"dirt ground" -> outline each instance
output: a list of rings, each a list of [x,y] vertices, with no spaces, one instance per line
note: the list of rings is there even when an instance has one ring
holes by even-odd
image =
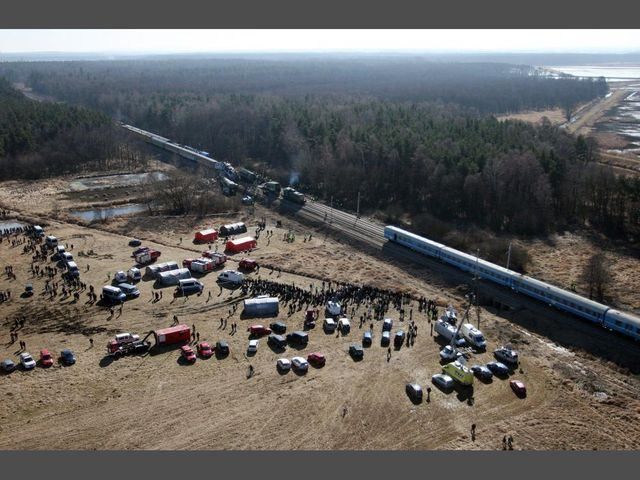
[[[481,309],[481,328],[490,343],[486,353],[471,355],[470,364],[490,361],[494,347],[511,342],[520,352],[522,367],[511,376],[525,381],[529,396],[520,400],[510,389],[507,380],[495,378],[489,385],[476,380],[471,405],[465,392],[444,393],[430,383],[430,376],[440,371],[438,338],[430,336],[430,325],[415,303],[411,306],[419,330],[415,345],[392,351],[390,362],[380,344],[381,323],[374,323],[374,341],[361,362],[355,362],[346,354],[350,343],[359,342],[366,327],[358,328],[359,310],[353,315],[352,332],[346,336],[326,335],[319,327],[310,331],[310,344],[298,353],[303,356],[318,350],[328,357],[325,368],[310,368],[306,375],[277,373],[276,358],[298,354],[292,347],[283,354],[272,352],[263,337],[255,357],[246,357],[247,325],[270,323],[273,319],[240,319],[241,305],[235,314],[229,310],[242,296],[217,288],[215,272],[203,277],[204,295],[173,299],[172,288],[163,288],[163,300],[152,302],[153,282],[140,282],[141,297],[127,302],[113,319],[105,308],[88,304],[84,293],[78,303],[59,296],[51,301],[43,295],[44,280],[29,273],[30,257],[4,240],[0,245],[0,263],[13,265],[17,280],[0,276],[0,291],[11,290],[11,299],[0,306],[0,359],[17,357],[18,343],[10,344],[9,331],[14,318],[27,317],[19,336],[36,359],[41,348],[48,348],[55,354],[68,347],[78,355],[77,365],[0,374],[0,449],[387,449],[502,449],[502,436],[513,435],[515,449],[640,449],[640,378],[581,350],[568,350],[490,310]],[[276,231],[269,241],[262,232],[252,257],[285,270],[281,275],[264,266],[251,276],[302,286],[320,287],[322,279],[365,283],[414,293],[463,309],[463,300],[457,289],[444,287],[433,281],[428,270],[403,268],[366,254],[350,245],[316,233],[308,243],[302,240],[312,230],[262,208],[232,216],[188,217],[124,217],[90,227],[70,222],[65,209],[79,206],[81,198],[62,195],[70,179],[31,183],[29,196],[16,196],[26,185],[13,182],[0,185],[0,204],[12,209],[12,216],[37,220],[70,247],[80,269],[82,281],[100,289],[117,270],[125,270],[133,264],[128,239],[134,236],[162,251],[161,261],[182,261],[207,248],[191,243],[195,229],[243,219],[252,233],[261,217],[267,218],[267,229]],[[228,340],[231,352],[228,358],[198,359],[194,365],[182,366],[177,350],[111,361],[105,354],[106,342],[117,332],[143,333],[171,325],[173,314],[200,333],[200,341]],[[405,383],[414,381],[433,390],[429,402],[413,405],[404,392]],[[290,331],[303,328],[303,311],[288,315],[282,304],[279,317]],[[26,283],[33,283],[36,294],[29,299],[18,296]],[[297,234],[293,244],[281,240],[289,228]],[[393,309],[394,329],[406,329]],[[470,426],[477,424],[477,439],[471,440]],[[232,322],[238,322],[238,334],[229,333]],[[543,259],[544,248],[540,247],[540,265],[552,263]],[[247,378],[248,365],[255,367],[255,376]],[[220,318],[227,318],[228,328],[220,329]],[[562,270],[547,270],[562,279]],[[275,220],[282,220],[284,228],[275,228]],[[238,258],[230,258],[227,265],[233,267]],[[88,193],[87,204],[96,202]]]

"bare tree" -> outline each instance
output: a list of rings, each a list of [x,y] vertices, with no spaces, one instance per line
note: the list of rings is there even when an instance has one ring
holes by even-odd
[[[591,257],[583,269],[581,276],[581,280],[587,287],[589,291],[589,298],[593,299],[595,293],[595,299],[600,302],[604,301],[604,296],[610,285],[612,280],[610,269],[610,267],[604,254],[602,253],[594,253]]]

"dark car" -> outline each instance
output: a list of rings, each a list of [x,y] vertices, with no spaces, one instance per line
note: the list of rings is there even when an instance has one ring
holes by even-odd
[[[514,350],[508,347],[502,346],[494,351],[494,355],[499,361],[512,366],[517,366],[519,362],[519,358],[518,353]]]
[[[216,341],[215,350],[216,355],[221,356],[228,355],[229,353],[229,347],[226,341],[222,340],[221,340],[217,342]]]
[[[323,353],[316,352],[312,352],[314,353],[309,354],[307,358],[308,363],[314,366],[315,367],[319,368],[324,366],[326,362],[326,358]]]
[[[381,346],[385,347],[389,345],[390,343],[390,333],[389,331],[385,331],[382,333],[381,340]]]
[[[274,333],[280,334],[284,334],[286,331],[287,327],[285,323],[278,321],[270,324],[269,326]]]
[[[470,368],[471,370],[475,376],[482,380],[487,380],[487,381],[492,379],[493,375],[492,371],[486,366],[482,365],[474,365]]]
[[[382,330],[385,331],[390,331],[392,328],[393,324],[393,320],[389,318],[385,318],[383,322]]]
[[[5,359],[0,365],[0,366],[3,372],[8,373],[12,372],[16,369],[16,365],[15,364],[12,360],[8,359]]]
[[[129,242],[129,246],[132,247],[139,247],[141,244],[141,240],[137,239],[131,239]]]
[[[394,346],[396,347],[400,347],[403,345],[405,337],[405,332],[402,330],[398,330],[394,336]]]
[[[267,343],[271,346],[276,349],[282,349],[286,348],[287,340],[284,336],[275,334],[271,334],[268,338]]]
[[[423,393],[422,389],[419,384],[414,384],[408,383],[406,386],[406,393],[413,403],[420,403],[423,397]]]
[[[364,346],[371,346],[373,337],[371,332],[370,331],[366,331],[363,335],[362,344]]]
[[[300,331],[296,331],[286,335],[286,340],[290,343],[296,345],[308,345],[308,333]]]
[[[364,350],[362,346],[354,344],[351,344],[349,348],[349,353],[353,359],[363,359],[364,355]]]
[[[67,349],[61,351],[60,357],[60,361],[65,365],[72,365],[76,363],[76,358],[74,354],[71,350]]]
[[[494,374],[500,376],[505,376],[509,374],[509,368],[504,364],[500,362],[497,362],[493,361],[488,363],[487,362],[486,367]]]

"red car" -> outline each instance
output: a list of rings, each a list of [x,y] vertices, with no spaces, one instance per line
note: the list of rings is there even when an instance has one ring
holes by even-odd
[[[194,363],[196,360],[196,356],[191,347],[187,345],[185,345],[181,347],[181,355],[186,361],[190,363]]]
[[[526,387],[524,383],[522,381],[518,380],[510,380],[510,385],[512,389],[518,396],[523,397],[527,395]]]
[[[204,342],[202,342],[198,344],[197,349],[199,355],[203,358],[209,358],[213,355],[213,351],[211,347],[208,343]]]
[[[307,361],[312,365],[316,367],[322,367],[324,366],[326,362],[326,358],[325,357],[322,353],[314,352],[315,353],[310,353],[307,358]]]
[[[190,259],[184,259],[182,263],[183,267],[186,268],[190,268],[191,264],[195,259],[188,258]]]
[[[247,331],[249,331],[251,336],[261,336],[268,335],[272,333],[271,329],[262,325],[253,325],[249,327],[248,327]]]
[[[40,352],[40,361],[42,366],[45,367],[50,367],[52,366],[54,362],[52,357],[50,353],[47,349],[42,349]]]

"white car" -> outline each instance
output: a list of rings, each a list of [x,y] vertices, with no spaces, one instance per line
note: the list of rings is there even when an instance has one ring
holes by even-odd
[[[293,357],[291,361],[292,365],[293,368],[299,371],[307,371],[308,369],[309,364],[308,364],[307,360],[302,357]]]
[[[285,371],[286,371],[290,370],[291,366],[291,362],[289,359],[285,358],[281,358],[277,360],[277,366],[278,370]]]
[[[114,276],[114,281],[117,283],[123,283],[127,282],[128,278],[126,273],[123,271],[118,271]]]
[[[325,318],[323,323],[323,327],[326,332],[334,332],[337,326],[337,325],[334,319],[330,318]]]
[[[451,390],[454,386],[454,382],[453,378],[448,375],[444,374],[436,374],[432,376],[432,382],[444,390]]]
[[[24,369],[28,369],[28,370],[32,369],[36,366],[36,362],[35,361],[29,353],[25,352],[20,354],[19,359],[20,357],[20,362],[22,365]]]
[[[258,348],[258,345],[259,341],[255,339],[254,340],[250,340],[249,343],[247,351],[249,353],[256,353]]]
[[[440,356],[443,361],[454,361],[463,355],[461,353],[450,345],[446,345],[440,352]]]

